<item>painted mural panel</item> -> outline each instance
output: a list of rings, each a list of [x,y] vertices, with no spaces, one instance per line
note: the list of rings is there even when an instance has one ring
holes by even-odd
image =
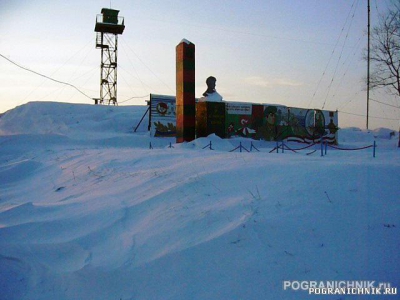
[[[287,107],[279,105],[271,105],[267,104],[262,106],[262,115],[258,115],[255,121],[257,125],[257,131],[255,137],[257,139],[261,139],[267,141],[272,141],[281,140],[285,138],[286,117],[287,111]]]
[[[288,108],[285,117],[286,122],[285,137],[286,139],[291,141],[306,142],[310,142],[310,140],[306,141],[307,138],[312,134],[310,120],[313,120],[314,116],[314,110],[305,109],[299,108]]]
[[[256,127],[254,123],[253,125],[254,120],[253,115],[253,105],[250,103],[227,102],[225,108],[225,123],[226,137],[232,137],[236,136],[249,137],[249,138],[254,137],[256,131]]]
[[[308,143],[318,142],[322,139],[327,141],[330,143],[337,143],[337,113],[328,111],[309,109],[293,108],[289,108],[287,114],[287,122],[286,139],[289,141],[294,141]]]
[[[176,98],[173,96],[168,96],[151,94],[150,97],[150,132],[152,136],[157,137],[171,137],[176,136]]]
[[[293,108],[289,108],[281,105],[263,104],[258,104],[234,102],[223,102],[217,107],[210,107],[206,102],[204,105],[206,115],[204,117],[205,136],[211,133],[215,133],[221,137],[233,137],[237,136],[269,141],[277,141],[281,140],[294,141],[305,143],[309,143],[318,142],[322,139],[330,143],[337,143],[338,137],[338,113],[336,112],[311,109]],[[176,102],[174,96],[154,95],[153,93],[150,98],[150,104],[151,108],[150,121],[151,135],[157,137],[169,137],[176,136]],[[198,111],[196,114],[197,122],[202,118]],[[200,128],[197,128],[197,135],[203,136]],[[215,111],[220,108],[221,106],[222,110]]]
[[[338,138],[337,131],[338,133],[338,112],[330,111],[322,111],[324,118],[325,122],[324,126],[325,130],[324,135],[324,140],[325,140],[329,143],[333,143],[337,144]]]

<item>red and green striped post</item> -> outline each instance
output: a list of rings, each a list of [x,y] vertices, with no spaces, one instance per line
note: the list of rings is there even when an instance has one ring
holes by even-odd
[[[195,45],[187,40],[183,40],[176,46],[176,142],[179,143],[191,141],[195,139]]]

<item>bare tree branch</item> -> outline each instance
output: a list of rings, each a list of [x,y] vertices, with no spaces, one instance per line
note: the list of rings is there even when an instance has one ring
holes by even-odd
[[[392,1],[392,7],[386,14],[381,16],[379,25],[373,28],[371,35],[370,62],[372,67],[372,71],[370,75],[370,89],[386,87],[394,94],[400,97],[400,0]],[[363,59],[367,59],[366,54]]]

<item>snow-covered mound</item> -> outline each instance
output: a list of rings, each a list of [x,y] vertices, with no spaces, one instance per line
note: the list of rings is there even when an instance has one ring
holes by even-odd
[[[7,112],[0,119],[0,299],[296,299],[321,299],[304,291],[283,290],[283,281],[343,281],[364,280],[389,283],[394,287],[399,286],[400,202],[398,187],[400,183],[400,153],[395,139],[377,137],[377,156],[373,158],[371,148],[358,151],[343,151],[331,149],[322,158],[318,147],[296,152],[270,153],[275,143],[254,142],[261,152],[229,152],[241,142],[249,150],[251,141],[243,139],[220,140],[216,135],[177,145],[173,139],[151,138],[146,130],[148,120],[144,120],[137,134],[133,131],[147,107],[119,107],[50,103],[30,103]],[[370,133],[352,129],[344,129],[342,145],[347,147],[371,144]],[[347,296],[333,295],[323,299],[351,299]],[[213,151],[206,147],[211,142]]]
[[[5,113],[0,119],[0,135],[29,134],[43,134],[64,135],[73,138],[78,138],[87,139],[119,135],[133,132],[133,126],[135,121],[140,119],[146,110],[146,106],[126,106],[122,107],[114,106],[108,106],[46,102],[32,102],[18,107]],[[143,123],[142,130],[148,124]]]
[[[389,140],[398,141],[398,132],[385,128],[381,128],[374,130],[362,130],[358,128],[344,128],[339,131],[339,143],[370,143],[375,140],[380,142],[383,140]]]

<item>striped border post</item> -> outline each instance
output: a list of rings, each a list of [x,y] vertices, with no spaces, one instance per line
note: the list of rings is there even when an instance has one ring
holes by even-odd
[[[179,143],[191,141],[195,139],[195,45],[187,40],[183,40],[176,46],[176,142]]]

